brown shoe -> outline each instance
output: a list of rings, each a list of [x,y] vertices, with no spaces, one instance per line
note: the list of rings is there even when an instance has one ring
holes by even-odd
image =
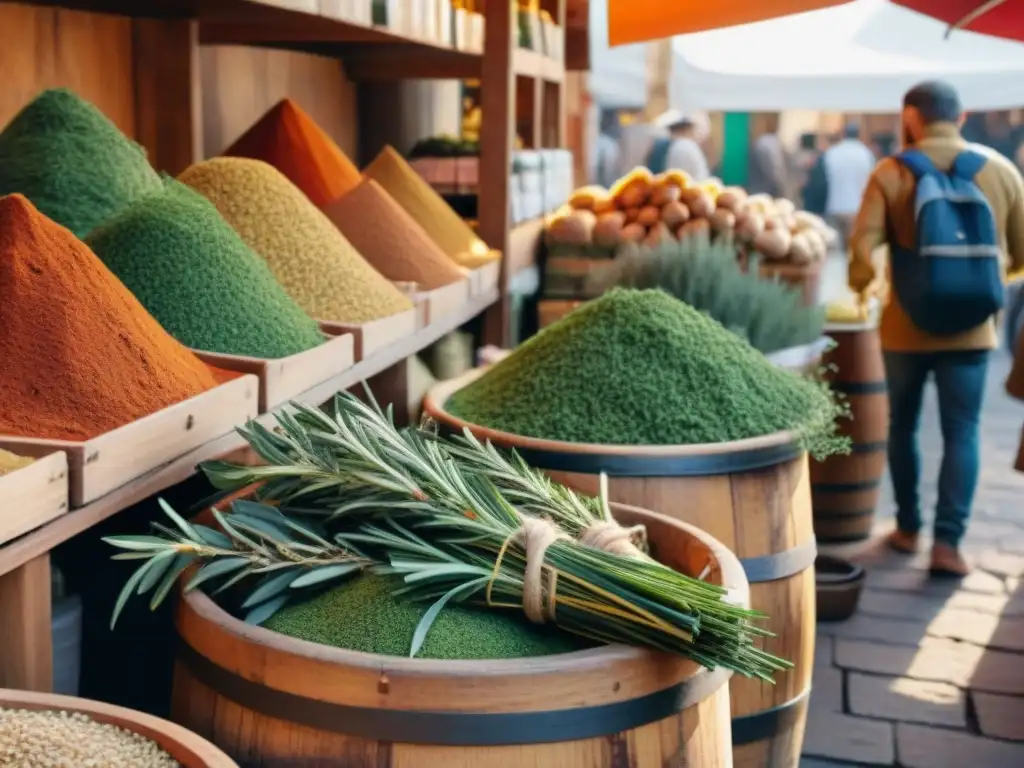
[[[890,533],[886,538],[886,543],[889,547],[897,552],[904,554],[915,554],[918,550],[918,534],[904,532],[897,528]]]
[[[971,569],[957,549],[947,544],[935,543],[932,548],[931,555],[930,572],[933,577],[962,578],[968,575]]]

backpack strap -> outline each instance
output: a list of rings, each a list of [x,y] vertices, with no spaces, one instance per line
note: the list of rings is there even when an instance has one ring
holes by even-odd
[[[987,158],[981,153],[971,150],[965,150],[960,152],[954,160],[950,173],[955,176],[965,180],[973,180],[987,162]]]
[[[908,149],[896,156],[898,160],[908,168],[917,180],[926,175],[940,173],[928,156],[919,150],[913,149]]]

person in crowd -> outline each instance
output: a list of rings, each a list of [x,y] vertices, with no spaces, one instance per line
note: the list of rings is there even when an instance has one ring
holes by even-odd
[[[669,117],[668,128],[669,136],[655,139],[648,154],[646,166],[654,173],[661,173],[669,169],[682,170],[695,182],[702,182],[711,177],[706,156],[698,139],[696,122],[688,116],[679,114]]]
[[[1017,327],[1014,342],[1015,351],[1011,371],[1006,383],[1006,390],[1009,395],[1017,400],[1024,401],[1024,332],[1024,328]],[[1017,471],[1024,473],[1024,428],[1022,433],[1015,465]],[[1024,290],[1017,293],[1018,303],[1024,296]],[[1018,312],[1015,317],[1019,320],[1024,316]]]
[[[849,283],[864,298],[877,283],[872,254],[882,244],[889,245],[889,299],[883,310],[880,327],[891,413],[888,458],[897,509],[897,527],[886,540],[893,549],[907,554],[917,551],[922,524],[919,491],[920,462],[917,434],[924,388],[929,376],[935,376],[943,444],[931,561],[932,575],[963,576],[970,570],[959,550],[971,510],[979,472],[979,424],[990,352],[997,344],[994,316],[1003,298],[1002,271],[1008,262],[1016,272],[1024,267],[1024,181],[1015,166],[999,154],[964,141],[960,135],[963,113],[957,91],[945,82],[933,81],[914,86],[904,97],[902,113],[903,153],[879,162],[869,180],[850,240]],[[919,178],[929,196],[916,213]],[[934,279],[914,282],[922,267],[929,269]]]
[[[607,188],[611,186],[623,173],[620,159],[619,136],[621,132],[617,114],[612,111],[604,111],[601,116],[600,130],[596,142],[596,158],[595,179],[597,183]]]
[[[849,235],[853,219],[859,208],[863,194],[876,163],[876,157],[869,147],[860,139],[860,128],[855,122],[845,124],[844,138],[829,148],[823,155],[823,167],[826,183],[825,217],[841,236],[841,242],[845,243]]]
[[[778,134],[778,115],[768,115],[767,130],[756,139],[751,147],[748,183],[748,190],[751,194],[768,193],[774,197],[790,197],[786,153]]]

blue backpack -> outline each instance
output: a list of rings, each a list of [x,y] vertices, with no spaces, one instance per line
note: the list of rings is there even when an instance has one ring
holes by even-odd
[[[668,155],[672,142],[670,138],[661,137],[654,141],[646,159],[646,163],[647,167],[651,172],[656,174],[665,172],[667,168]]]
[[[916,243],[912,249],[893,248],[891,262],[893,286],[901,305],[915,325],[924,331],[936,335],[950,335],[966,331],[983,323],[1002,309],[1004,302],[1001,257],[995,219],[990,205],[973,179],[986,162],[985,156],[973,151],[963,151],[957,156],[949,173],[940,172],[926,155],[911,148],[897,157],[913,174],[917,182],[915,197]]]

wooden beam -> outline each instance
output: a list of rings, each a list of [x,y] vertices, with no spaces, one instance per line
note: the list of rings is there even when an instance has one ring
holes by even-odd
[[[185,19],[178,20],[136,19],[133,23],[133,34],[135,89],[136,139],[147,149],[150,161],[156,169],[175,176],[193,163],[203,159],[202,130],[202,102],[199,71],[198,22]]]
[[[479,236],[491,247],[499,249],[506,255],[509,251],[510,206],[508,181],[511,167],[515,119],[515,75],[512,64],[517,28],[513,23],[515,0],[491,0],[485,7],[485,31],[487,43],[484,49],[481,76],[481,108],[483,117],[480,144]],[[498,302],[486,313],[484,327],[484,342],[501,347],[509,346],[512,339],[508,287],[510,275],[509,260],[504,258],[502,264]]]
[[[29,561],[20,567],[0,577],[0,688],[10,688],[52,693],[53,679],[52,660],[51,591],[50,557],[45,553]]]

